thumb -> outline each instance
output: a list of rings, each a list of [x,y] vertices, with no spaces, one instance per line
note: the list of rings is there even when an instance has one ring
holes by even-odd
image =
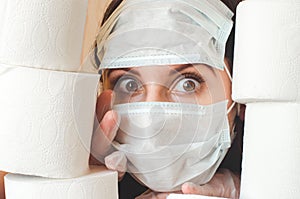
[[[94,132],[93,134],[92,141],[91,153],[94,158],[102,162],[104,162],[104,157],[108,154],[114,151],[112,147],[111,144],[116,135],[118,129],[119,121],[120,123],[120,118],[116,112],[112,110],[109,110],[104,116],[100,124]]]
[[[104,116],[108,110],[109,111],[111,109],[111,105],[113,97],[113,91],[111,90],[104,90],[100,95],[97,100],[96,109],[97,120],[100,121],[101,121]]]
[[[210,185],[210,184],[201,185],[197,185],[191,182],[187,182],[182,185],[182,190],[183,194],[193,194],[197,195],[214,196],[218,196],[222,195],[222,189],[219,189],[215,187]]]
[[[239,176],[235,174],[228,169],[220,169],[208,183],[203,185],[197,185],[193,183],[189,182],[183,184],[182,187],[182,192],[185,194],[197,194],[211,196],[215,196],[229,198],[238,199],[239,197],[240,184],[240,180]]]

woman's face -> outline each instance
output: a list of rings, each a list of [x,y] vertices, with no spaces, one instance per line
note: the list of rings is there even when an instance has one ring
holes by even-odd
[[[203,64],[186,64],[182,65],[160,66],[153,66],[139,67],[120,69],[113,69],[104,71],[103,80],[103,84],[104,90],[109,89],[113,90],[115,93],[114,104],[120,104],[124,103],[152,101],[167,102],[190,103],[203,105],[207,105],[226,100],[228,100],[228,107],[232,104],[231,95],[231,82],[226,72],[214,68]],[[235,110],[228,115],[230,125],[232,126],[235,114]]]

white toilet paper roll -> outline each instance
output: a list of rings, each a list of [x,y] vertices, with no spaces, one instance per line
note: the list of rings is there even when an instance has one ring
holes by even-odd
[[[7,174],[5,177],[5,185],[6,199],[74,199],[118,199],[117,178],[117,172],[107,170],[103,167],[93,167],[87,175],[81,177],[69,179],[53,179],[29,176],[13,174]]]
[[[78,176],[86,173],[88,168],[88,162],[91,136],[92,136],[97,90],[97,86],[99,79],[99,75],[93,74],[83,74],[67,72],[62,72],[21,67],[15,67],[4,65],[0,65],[0,145],[0,170],[9,172],[48,177],[65,178]]]
[[[291,1],[274,1],[250,0],[241,2],[237,9],[236,35],[234,68],[233,75],[233,99],[238,102],[243,103],[261,101],[300,101],[300,36],[300,1],[296,4]]]
[[[200,195],[184,194],[171,194],[166,198],[169,199],[225,199],[227,198],[220,197],[204,196]]]
[[[265,198],[295,199],[300,198],[300,169],[300,108],[300,103],[249,103],[246,108],[245,125],[243,155],[240,199],[267,199]]]
[[[49,1],[41,0],[2,0],[0,6],[1,15],[0,38],[0,62],[9,64],[47,69],[69,71],[80,71],[80,61],[83,43],[85,23],[86,19],[88,0],[53,0]]]

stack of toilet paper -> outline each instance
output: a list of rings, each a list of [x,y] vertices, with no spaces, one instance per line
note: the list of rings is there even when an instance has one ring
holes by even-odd
[[[105,170],[101,168],[89,168],[90,143],[92,135],[99,76],[93,67],[82,67],[80,61],[87,11],[88,0],[53,0],[49,1],[41,0],[2,0],[0,4],[0,93],[0,169],[13,174],[6,176],[5,183],[7,195],[6,199],[29,198],[33,199],[56,198],[86,198],[90,199],[101,198],[117,198],[117,173]]]
[[[293,199],[300,198],[300,169],[300,90],[300,0],[274,0],[248,0],[239,4],[237,11],[235,54],[233,81],[233,99],[240,103],[246,104],[245,126],[240,199],[263,199],[270,198]]]
[[[109,171],[104,167],[91,167],[89,174],[81,177],[69,179],[54,179],[38,177],[27,176],[14,174],[7,174],[5,177],[6,198],[9,199],[118,199],[116,189],[117,191],[116,177],[115,173]]]

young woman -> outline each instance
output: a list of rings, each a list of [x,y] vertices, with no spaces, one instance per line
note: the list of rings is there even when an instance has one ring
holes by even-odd
[[[239,192],[239,175],[241,152],[241,147],[239,142],[241,135],[236,133],[237,126],[236,122],[237,108],[231,98],[231,77],[230,72],[232,64],[233,40],[233,34],[227,39],[232,27],[232,13],[228,8],[229,6],[233,12],[239,1],[199,0],[177,0],[173,1],[147,0],[126,0],[112,2],[107,11],[98,37],[96,53],[102,74],[103,91],[98,100],[97,112],[100,125],[94,135],[92,149],[94,158],[106,163],[107,167],[119,171],[121,176],[127,171],[134,177],[136,181],[154,191],[143,194],[143,198],[164,198],[171,192],[238,198]],[[128,192],[133,194],[125,195],[121,189],[120,198],[131,198],[136,197],[134,185]],[[123,189],[122,182],[128,185],[126,177],[119,185]],[[230,154],[223,160],[230,146]],[[227,47],[225,52],[226,40]]]

